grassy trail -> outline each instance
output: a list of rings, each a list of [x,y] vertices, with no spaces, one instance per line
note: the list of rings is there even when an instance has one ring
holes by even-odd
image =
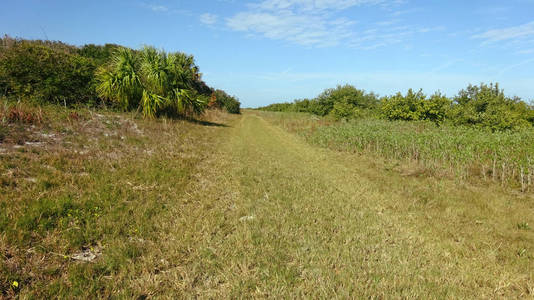
[[[195,278],[182,292],[199,296],[240,296],[277,297],[281,296],[322,297],[389,297],[453,298],[529,296],[534,286],[532,265],[533,235],[527,224],[532,222],[532,201],[492,190],[465,186],[437,179],[404,177],[362,157],[315,148],[255,115],[247,113],[229,129],[227,142],[213,161],[204,167],[215,177],[226,181],[205,190],[197,190],[195,197],[207,204],[212,211],[210,216],[203,215],[200,221],[211,234],[197,241],[198,268],[185,268],[186,277]],[[216,195],[217,202],[210,201]]]
[[[398,173],[392,166],[366,156],[316,147],[272,124],[268,116],[245,111],[240,117],[216,113],[209,122],[134,120],[125,115],[95,116],[81,123],[72,122],[68,130],[49,129],[64,143],[52,142],[4,150],[0,206],[5,213],[0,216],[0,288],[7,290],[0,297],[39,298],[170,298],[452,298],[531,298],[534,291],[534,233],[529,224],[534,224],[534,200],[528,195],[514,195],[495,187],[464,185],[452,180]],[[89,264],[70,258],[82,247],[98,248],[99,257]],[[16,280],[20,287],[10,286]]]

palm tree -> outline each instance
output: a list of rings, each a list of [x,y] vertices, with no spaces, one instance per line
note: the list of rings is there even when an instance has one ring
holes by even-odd
[[[97,78],[98,82],[97,91],[100,96],[105,99],[115,101],[119,103],[123,109],[127,110],[138,104],[142,91],[142,87],[140,79],[138,59],[132,50],[125,48],[119,48],[112,57],[109,65],[101,68],[97,72]]]
[[[130,109],[136,106],[141,109],[145,117],[153,117],[164,112],[181,116],[190,116],[202,113],[206,104],[203,98],[196,93],[194,85],[198,77],[198,69],[194,63],[193,57],[180,53],[167,53],[151,47],[145,47],[138,52],[123,48],[115,53],[110,65],[100,70],[97,74],[98,85],[97,90],[102,98],[118,102],[125,109]]]

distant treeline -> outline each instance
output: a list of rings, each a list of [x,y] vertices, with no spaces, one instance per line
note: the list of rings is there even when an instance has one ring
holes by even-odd
[[[193,56],[178,52],[169,53],[148,46],[137,50],[114,44],[98,45],[91,44],[78,47],[55,41],[25,40],[4,36],[0,41],[0,96],[10,100],[22,100],[43,103],[54,103],[68,106],[85,105],[95,106],[108,103],[117,108],[128,110],[141,110],[145,116],[154,116],[165,114],[184,116],[197,114],[208,108],[224,109],[231,113],[240,113],[240,102],[234,97],[221,90],[210,87],[203,81]]]
[[[321,116],[328,116],[338,120],[368,117],[384,118],[390,120],[421,121],[430,121],[439,124],[446,122],[455,125],[471,125],[490,129],[494,131],[532,127],[534,123],[534,107],[528,104],[518,97],[507,97],[497,84],[482,84],[478,86],[470,85],[465,89],[461,90],[455,97],[449,98],[438,92],[430,96],[424,95],[421,89],[417,93],[411,89],[404,95],[400,93],[392,96],[380,97],[373,93],[369,93],[349,85],[340,86],[326,90],[314,99],[306,99],[296,100],[290,103],[278,103],[259,108],[266,111],[293,112],[306,112]]]

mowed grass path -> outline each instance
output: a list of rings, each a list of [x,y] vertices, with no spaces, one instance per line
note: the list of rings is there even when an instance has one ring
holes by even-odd
[[[374,161],[368,157],[316,147],[270,123],[268,119],[250,111],[238,117],[221,117],[217,122],[228,126],[207,126],[203,123],[141,121],[139,126],[146,134],[135,139],[125,132],[126,140],[101,138],[108,151],[120,149],[124,158],[118,163],[111,164],[113,157],[89,156],[85,160],[94,174],[85,175],[83,180],[72,180],[69,172],[62,173],[69,185],[55,185],[49,197],[56,202],[65,188],[71,191],[83,190],[87,197],[73,193],[71,201],[82,209],[92,201],[103,207],[95,218],[86,217],[86,226],[96,232],[79,241],[92,240],[101,247],[101,256],[89,264],[55,255],[76,252],[77,242],[68,240],[70,227],[54,227],[31,240],[32,248],[26,249],[28,242],[11,240],[8,234],[0,235],[0,245],[6,254],[0,253],[13,279],[24,278],[17,293],[22,298],[165,298],[445,298],[529,298],[534,290],[534,231],[533,199],[527,195],[515,195],[497,188],[462,185],[451,180],[429,177],[403,176],[385,163]],[[24,192],[6,187],[14,199],[39,198],[40,189],[28,189]],[[48,156],[34,152],[36,164]],[[9,215],[25,214],[22,209]]]
[[[209,176],[204,178],[203,188],[196,188],[192,197],[205,205],[195,208],[199,215],[192,216],[182,215],[185,223],[192,222],[202,235],[193,247],[190,266],[180,266],[182,281],[168,281],[175,285],[190,277],[189,284],[167,290],[177,292],[181,295],[243,297],[361,298],[469,298],[530,297],[534,287],[533,266],[534,235],[528,224],[534,224],[532,198],[510,195],[490,188],[459,186],[455,182],[428,178],[404,177],[382,165],[358,156],[313,147],[254,114],[247,113],[227,130],[226,142],[204,169]],[[181,239],[198,232],[185,230]]]

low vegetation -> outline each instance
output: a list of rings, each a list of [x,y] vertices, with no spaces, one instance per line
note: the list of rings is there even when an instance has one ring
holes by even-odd
[[[78,298],[137,297],[149,294],[146,285],[136,286],[135,281],[144,274],[151,274],[168,267],[172,262],[162,262],[163,256],[152,256],[167,238],[161,238],[174,219],[177,208],[185,209],[182,200],[193,183],[200,164],[210,156],[216,136],[231,117],[215,110],[209,111],[197,123],[164,118],[153,120],[136,118],[133,114],[87,109],[68,109],[50,105],[39,107],[33,105],[4,103],[0,111],[0,298]]]
[[[534,108],[517,97],[507,97],[497,84],[476,86],[470,85],[451,99],[437,92],[428,98],[422,91],[415,92],[411,89],[404,95],[398,93],[393,96],[381,98],[348,85],[327,90],[313,100],[297,100],[292,103],[273,104],[259,109],[274,112],[302,112],[310,114],[271,115],[271,120],[303,135],[312,143],[339,150],[372,154],[392,161],[414,164],[428,173],[465,179],[481,179],[486,182],[497,182],[503,186],[511,186],[524,192],[533,189],[534,171],[533,143],[534,133]]]
[[[296,100],[292,103],[276,103],[260,108],[261,110],[283,112],[306,112],[321,116],[329,116],[336,120],[345,119],[350,119],[372,114],[379,106],[378,96],[373,93],[367,93],[350,85],[340,86],[334,89],[327,89],[314,99],[304,99]]]
[[[5,96],[15,100],[30,100],[40,103],[51,103],[71,106],[78,103],[94,103],[96,94],[93,85],[96,66],[90,59],[77,54],[75,48],[61,43],[37,42],[11,39],[7,37],[0,41],[0,96]]]
[[[348,122],[337,122],[307,114],[285,113],[264,113],[264,117],[281,126],[304,137],[310,143],[340,151],[360,153],[387,159],[393,167],[397,164],[408,165],[419,175],[423,174],[456,178],[463,180],[481,180],[487,183],[497,184],[526,192],[534,190],[533,182],[534,178],[534,130],[527,128],[520,130],[499,131],[493,132],[489,129],[470,126],[438,125],[431,122],[390,121],[374,118],[367,118],[352,120]]]
[[[113,44],[76,47],[59,42],[14,39],[6,36],[0,42],[0,298],[107,298],[111,297],[146,298],[156,289],[145,284],[135,285],[139,277],[145,280],[161,269],[173,269],[172,263],[155,254],[169,241],[167,234],[177,214],[194,209],[180,202],[186,196],[203,161],[211,156],[218,133],[232,117],[224,112],[240,114],[240,101],[223,91],[210,88],[202,79],[193,57],[179,52],[170,53],[150,47],[135,50]]]
[[[164,113],[173,116],[194,116],[203,112],[207,101],[206,96],[197,95],[193,87],[194,82],[199,78],[193,57],[180,53],[166,53],[151,47],[146,47],[138,52],[124,48],[119,50],[112,56],[111,63],[99,69],[96,76],[98,95],[104,99],[116,102],[125,110],[130,110],[140,108],[146,117],[152,117]]]
[[[107,106],[126,111],[139,110],[147,117],[165,115],[169,116],[188,117],[200,114],[207,108],[211,97],[218,102],[217,108],[233,113],[240,113],[240,102],[234,97],[210,87],[203,81],[193,56],[178,52],[170,53],[147,46],[138,50],[112,44],[101,46],[91,44],[80,47],[72,46],[59,42],[23,40],[6,36],[0,40],[0,97],[4,97],[10,101],[23,101],[41,104],[57,104],[69,107],[84,106],[94,107]]]
[[[165,118],[147,119],[136,114],[49,106],[39,107],[8,104],[1,109],[4,142],[0,144],[0,270],[1,297],[36,298],[255,298],[369,298],[373,297],[440,298],[509,298],[526,297],[532,294],[533,225],[532,202],[529,195],[503,192],[498,186],[479,187],[445,178],[425,177],[407,167],[408,173],[398,173],[391,159],[380,160],[373,154],[360,155],[315,147],[269,123],[283,120],[288,128],[306,125],[317,131],[339,122],[302,114],[245,113],[239,117],[209,109],[202,119],[195,122]]]
[[[469,85],[466,89],[462,90],[452,99],[445,96],[438,92],[428,98],[422,91],[414,92],[411,88],[405,95],[399,94],[379,98],[376,94],[366,92],[349,85],[339,86],[334,89],[328,89],[314,99],[295,100],[295,102],[272,104],[259,109],[267,111],[290,112],[306,112],[321,116],[327,116],[337,120],[356,119],[369,116],[391,120],[420,121],[428,121],[439,125],[445,123],[456,125],[474,126],[481,128],[487,128],[493,131],[499,131],[532,127],[534,123],[534,108],[517,97],[507,97],[497,84],[482,84],[478,86]]]
[[[420,90],[383,98],[348,85],[324,91],[318,98],[271,105],[260,111],[241,111],[238,99],[204,83],[192,56],[146,47],[136,50],[112,44],[76,47],[57,42],[20,40],[4,37],[0,45],[0,298],[32,299],[163,298],[520,298],[534,295],[534,236],[533,231],[534,151],[533,108],[520,99],[507,97],[497,85],[470,86],[451,99],[439,93],[427,97]]]

